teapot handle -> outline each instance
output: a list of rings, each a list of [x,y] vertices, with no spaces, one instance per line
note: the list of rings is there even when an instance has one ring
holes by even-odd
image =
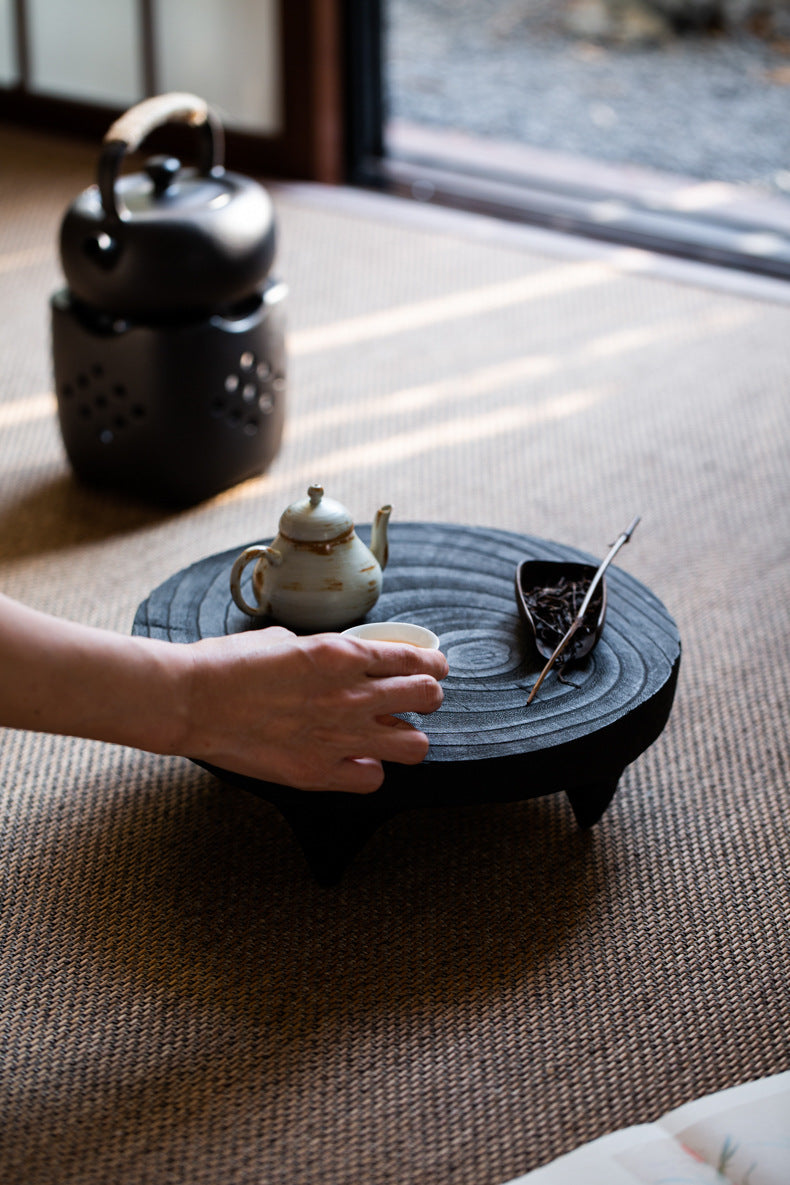
[[[246,548],[236,559],[231,570],[230,585],[232,597],[236,605],[244,612],[251,616],[260,617],[269,616],[269,610],[258,605],[253,607],[246,601],[241,590],[241,582],[242,574],[247,565],[254,560],[268,559],[275,566],[282,562],[281,554],[272,547],[264,545],[257,545]]]
[[[224,141],[222,125],[203,99],[188,93],[172,92],[146,99],[128,110],[114,122],[105,135],[98,165],[98,185],[104,210],[108,218],[122,219],[125,213],[116,196],[115,184],[122,160],[126,153],[135,151],[154,129],[169,122],[180,122],[199,129],[201,133],[198,166],[201,173],[208,174],[222,167],[224,156]]]

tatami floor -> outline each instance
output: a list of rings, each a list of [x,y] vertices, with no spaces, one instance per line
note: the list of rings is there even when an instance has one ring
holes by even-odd
[[[605,1131],[651,1119],[695,1096],[787,1069],[790,1050],[787,779],[790,317],[785,286],[348,191],[284,185],[274,191],[281,233],[278,270],[289,286],[289,403],[284,446],[267,474],[178,515],[78,487],[62,451],[52,390],[47,300],[61,282],[55,239],[64,207],[93,177],[93,148],[0,128],[0,588],[31,605],[125,633],[150,589],[200,558],[274,534],[280,512],[317,478],[364,523],[387,500],[396,519],[466,523],[556,539],[598,555],[637,512],[643,520],[621,563],[660,597],[679,625],[684,650],[675,708],[663,736],[626,771],[613,805],[592,833],[581,834],[562,795],[516,804],[409,812],[380,830],[334,890],[316,885],[284,820],[268,804],[222,785],[192,764],[91,743],[7,731],[0,736],[0,1043],[0,1163],[6,1185],[172,1182],[498,1185]]]

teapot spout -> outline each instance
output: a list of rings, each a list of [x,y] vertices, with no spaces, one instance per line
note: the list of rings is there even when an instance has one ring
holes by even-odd
[[[370,550],[382,570],[386,567],[388,559],[388,524],[392,509],[391,505],[386,505],[377,510],[371,531]]]

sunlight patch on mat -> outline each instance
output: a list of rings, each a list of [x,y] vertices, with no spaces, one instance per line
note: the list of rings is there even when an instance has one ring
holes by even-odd
[[[559,364],[554,357],[547,355],[536,355],[512,359],[467,373],[397,391],[392,394],[365,398],[333,407],[307,411],[293,416],[287,429],[290,438],[305,436],[332,426],[358,422],[362,418],[380,418],[401,413],[435,408],[444,403],[487,394],[511,383],[542,377],[557,370]]]
[[[291,356],[301,356],[414,330],[460,318],[475,316],[523,302],[609,282],[616,277],[609,267],[597,262],[586,261],[546,269],[538,273],[503,282],[452,293],[445,296],[389,308],[308,329],[294,331],[289,335],[288,348]]]
[[[511,406],[487,412],[461,416],[397,435],[388,435],[381,442],[367,442],[314,457],[309,462],[299,466],[289,465],[286,471],[273,476],[265,475],[228,492],[220,497],[241,500],[259,496],[263,484],[267,492],[289,489],[305,480],[315,480],[318,473],[321,479],[340,473],[378,468],[428,453],[436,454],[448,449],[520,431],[542,423],[563,419],[588,410],[614,394],[614,389],[590,388],[567,393],[531,406]]]
[[[435,408],[450,401],[456,402],[488,394],[513,384],[545,377],[571,365],[598,358],[611,358],[662,343],[688,341],[690,333],[695,339],[709,334],[731,330],[747,323],[753,315],[748,307],[716,311],[692,323],[686,318],[620,329],[610,334],[594,338],[570,354],[533,354],[510,359],[468,372],[387,394],[377,394],[330,407],[307,410],[292,415],[287,426],[288,439],[297,439],[335,427],[369,418],[378,420],[389,416]]]
[[[4,404],[0,403],[0,429],[13,427],[17,425],[47,418],[56,413],[56,404],[55,397],[50,391],[20,399]]]
[[[0,253],[0,274],[6,273],[42,263],[51,261],[53,257],[53,250],[49,247],[37,247],[24,249],[6,253]]]

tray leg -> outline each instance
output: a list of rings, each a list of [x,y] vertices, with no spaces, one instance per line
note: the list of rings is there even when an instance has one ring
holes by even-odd
[[[320,886],[329,887],[337,885],[351,862],[389,815],[370,812],[361,813],[315,809],[305,810],[278,801],[277,806],[289,825],[304,855],[311,873]]]
[[[611,778],[600,780],[566,792],[577,822],[582,829],[588,829],[600,820],[615,794],[619,780],[620,773]]]

